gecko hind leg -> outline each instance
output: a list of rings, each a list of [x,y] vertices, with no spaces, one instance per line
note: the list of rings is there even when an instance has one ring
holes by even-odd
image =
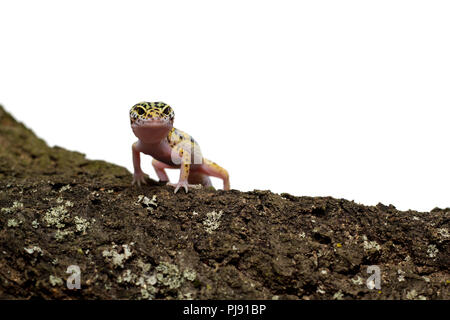
[[[171,166],[164,163],[155,159],[152,160],[152,165],[158,177],[161,182],[169,182],[169,179],[166,172],[165,173],[165,169],[175,169],[176,167]]]
[[[209,160],[204,158],[203,160],[203,164],[201,165],[199,170],[207,175],[219,178],[223,180],[223,189],[226,190],[230,190],[229,174],[228,173],[225,169],[221,167],[217,164]]]
[[[197,171],[191,171],[188,179],[189,184],[199,184],[205,187],[213,186],[212,185],[212,183],[208,175],[204,173]]]

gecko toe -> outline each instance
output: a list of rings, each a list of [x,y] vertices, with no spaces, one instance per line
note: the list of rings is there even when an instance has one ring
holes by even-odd
[[[202,188],[201,187],[201,185],[197,185],[180,182],[178,183],[171,183],[169,182],[165,185],[169,185],[175,188],[174,193],[177,193],[180,188],[182,188],[186,191],[184,192],[187,193],[189,192],[189,188],[198,189]]]
[[[135,173],[133,176],[132,185],[138,185],[136,186],[141,187],[142,184],[147,184],[146,177],[147,176],[143,173]]]

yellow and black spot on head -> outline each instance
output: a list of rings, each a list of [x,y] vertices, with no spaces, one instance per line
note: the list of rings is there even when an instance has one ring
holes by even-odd
[[[170,121],[174,121],[174,112],[172,108],[167,104],[163,102],[140,102],[133,106],[130,111],[130,115],[131,123],[139,119],[142,120],[147,120],[156,119]]]

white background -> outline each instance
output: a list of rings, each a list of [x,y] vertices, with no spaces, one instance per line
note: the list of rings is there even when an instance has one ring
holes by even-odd
[[[403,209],[429,210],[437,206],[450,207],[449,133],[450,79],[450,5],[448,1],[244,1],[79,1],[2,1],[0,5],[0,103],[50,144],[86,153],[88,158],[108,160],[131,169],[131,144],[135,139],[129,126],[128,114],[130,106],[142,100],[167,102],[176,110],[175,126],[193,135],[200,144],[205,156],[219,163],[230,172],[232,188],[243,190],[264,189],[298,195],[339,197],[370,205],[382,202]],[[149,158],[144,158],[143,170],[155,178]],[[178,171],[170,171],[171,180],[178,180]],[[216,186],[221,187],[220,181],[214,180]]]

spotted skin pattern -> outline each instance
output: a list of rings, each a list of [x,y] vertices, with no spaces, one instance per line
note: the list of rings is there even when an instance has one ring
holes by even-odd
[[[230,185],[228,172],[217,164],[203,157],[198,143],[188,134],[174,127],[173,124],[175,115],[173,109],[168,105],[162,102],[140,102],[132,107],[130,111],[130,117],[131,127],[138,140],[133,144],[132,148],[134,171],[133,184],[140,185],[145,182],[145,175],[141,169],[140,164],[140,153],[144,153],[153,157],[152,164],[159,179],[171,186],[175,187],[175,194],[182,187],[187,193],[189,188],[199,188],[200,185],[205,186],[212,186],[210,176],[217,177],[223,180],[223,186],[224,190],[230,190]],[[164,169],[175,169],[180,168],[180,178],[177,184],[170,183],[167,175]]]

